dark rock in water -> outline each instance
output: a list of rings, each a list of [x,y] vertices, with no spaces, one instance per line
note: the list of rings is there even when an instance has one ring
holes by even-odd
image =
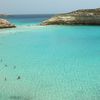
[[[5,28],[15,28],[16,26],[12,24],[8,21],[4,19],[0,19],[0,29]]]
[[[67,25],[100,25],[100,8],[96,8],[98,9],[87,9],[77,10],[69,13],[61,14],[55,16],[45,21],[42,21],[44,22],[40,24],[43,25],[60,25],[58,24]]]

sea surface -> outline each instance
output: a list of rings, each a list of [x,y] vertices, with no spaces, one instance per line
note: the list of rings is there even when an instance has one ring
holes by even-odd
[[[0,100],[100,100],[100,26],[61,26],[63,25],[57,26],[58,25],[50,26],[41,26],[39,25],[42,21],[47,19],[51,17],[53,15],[15,15],[11,16],[7,16],[6,18],[13,23],[17,25],[17,27],[16,28],[8,29],[4,29],[0,30]]]

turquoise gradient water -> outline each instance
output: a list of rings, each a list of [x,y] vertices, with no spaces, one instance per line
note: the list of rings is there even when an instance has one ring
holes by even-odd
[[[0,100],[100,100],[100,27],[98,26],[40,26],[36,24],[40,22],[39,21],[35,22],[19,22],[19,19],[16,20],[17,28],[13,29],[6,29],[0,30]],[[20,75],[20,79],[16,79],[19,77]]]

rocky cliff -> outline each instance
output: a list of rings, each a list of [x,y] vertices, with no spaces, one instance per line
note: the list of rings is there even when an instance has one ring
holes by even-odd
[[[8,21],[4,19],[0,19],[0,29],[5,28],[15,28],[16,26],[12,24]]]
[[[100,25],[100,8],[96,8],[98,9],[87,9],[77,10],[69,13],[61,14],[55,16],[47,20],[42,22],[42,25],[54,25],[52,24],[57,25],[61,24],[70,25]]]

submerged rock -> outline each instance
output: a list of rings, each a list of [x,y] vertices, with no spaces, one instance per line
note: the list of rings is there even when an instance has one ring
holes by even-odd
[[[87,9],[77,10],[69,13],[61,14],[55,16],[45,21],[43,21],[41,25],[57,25],[61,24],[70,25],[100,25],[100,8],[96,8],[98,9]]]
[[[16,26],[12,24],[8,21],[4,19],[0,19],[0,29],[5,28],[15,28]]]

